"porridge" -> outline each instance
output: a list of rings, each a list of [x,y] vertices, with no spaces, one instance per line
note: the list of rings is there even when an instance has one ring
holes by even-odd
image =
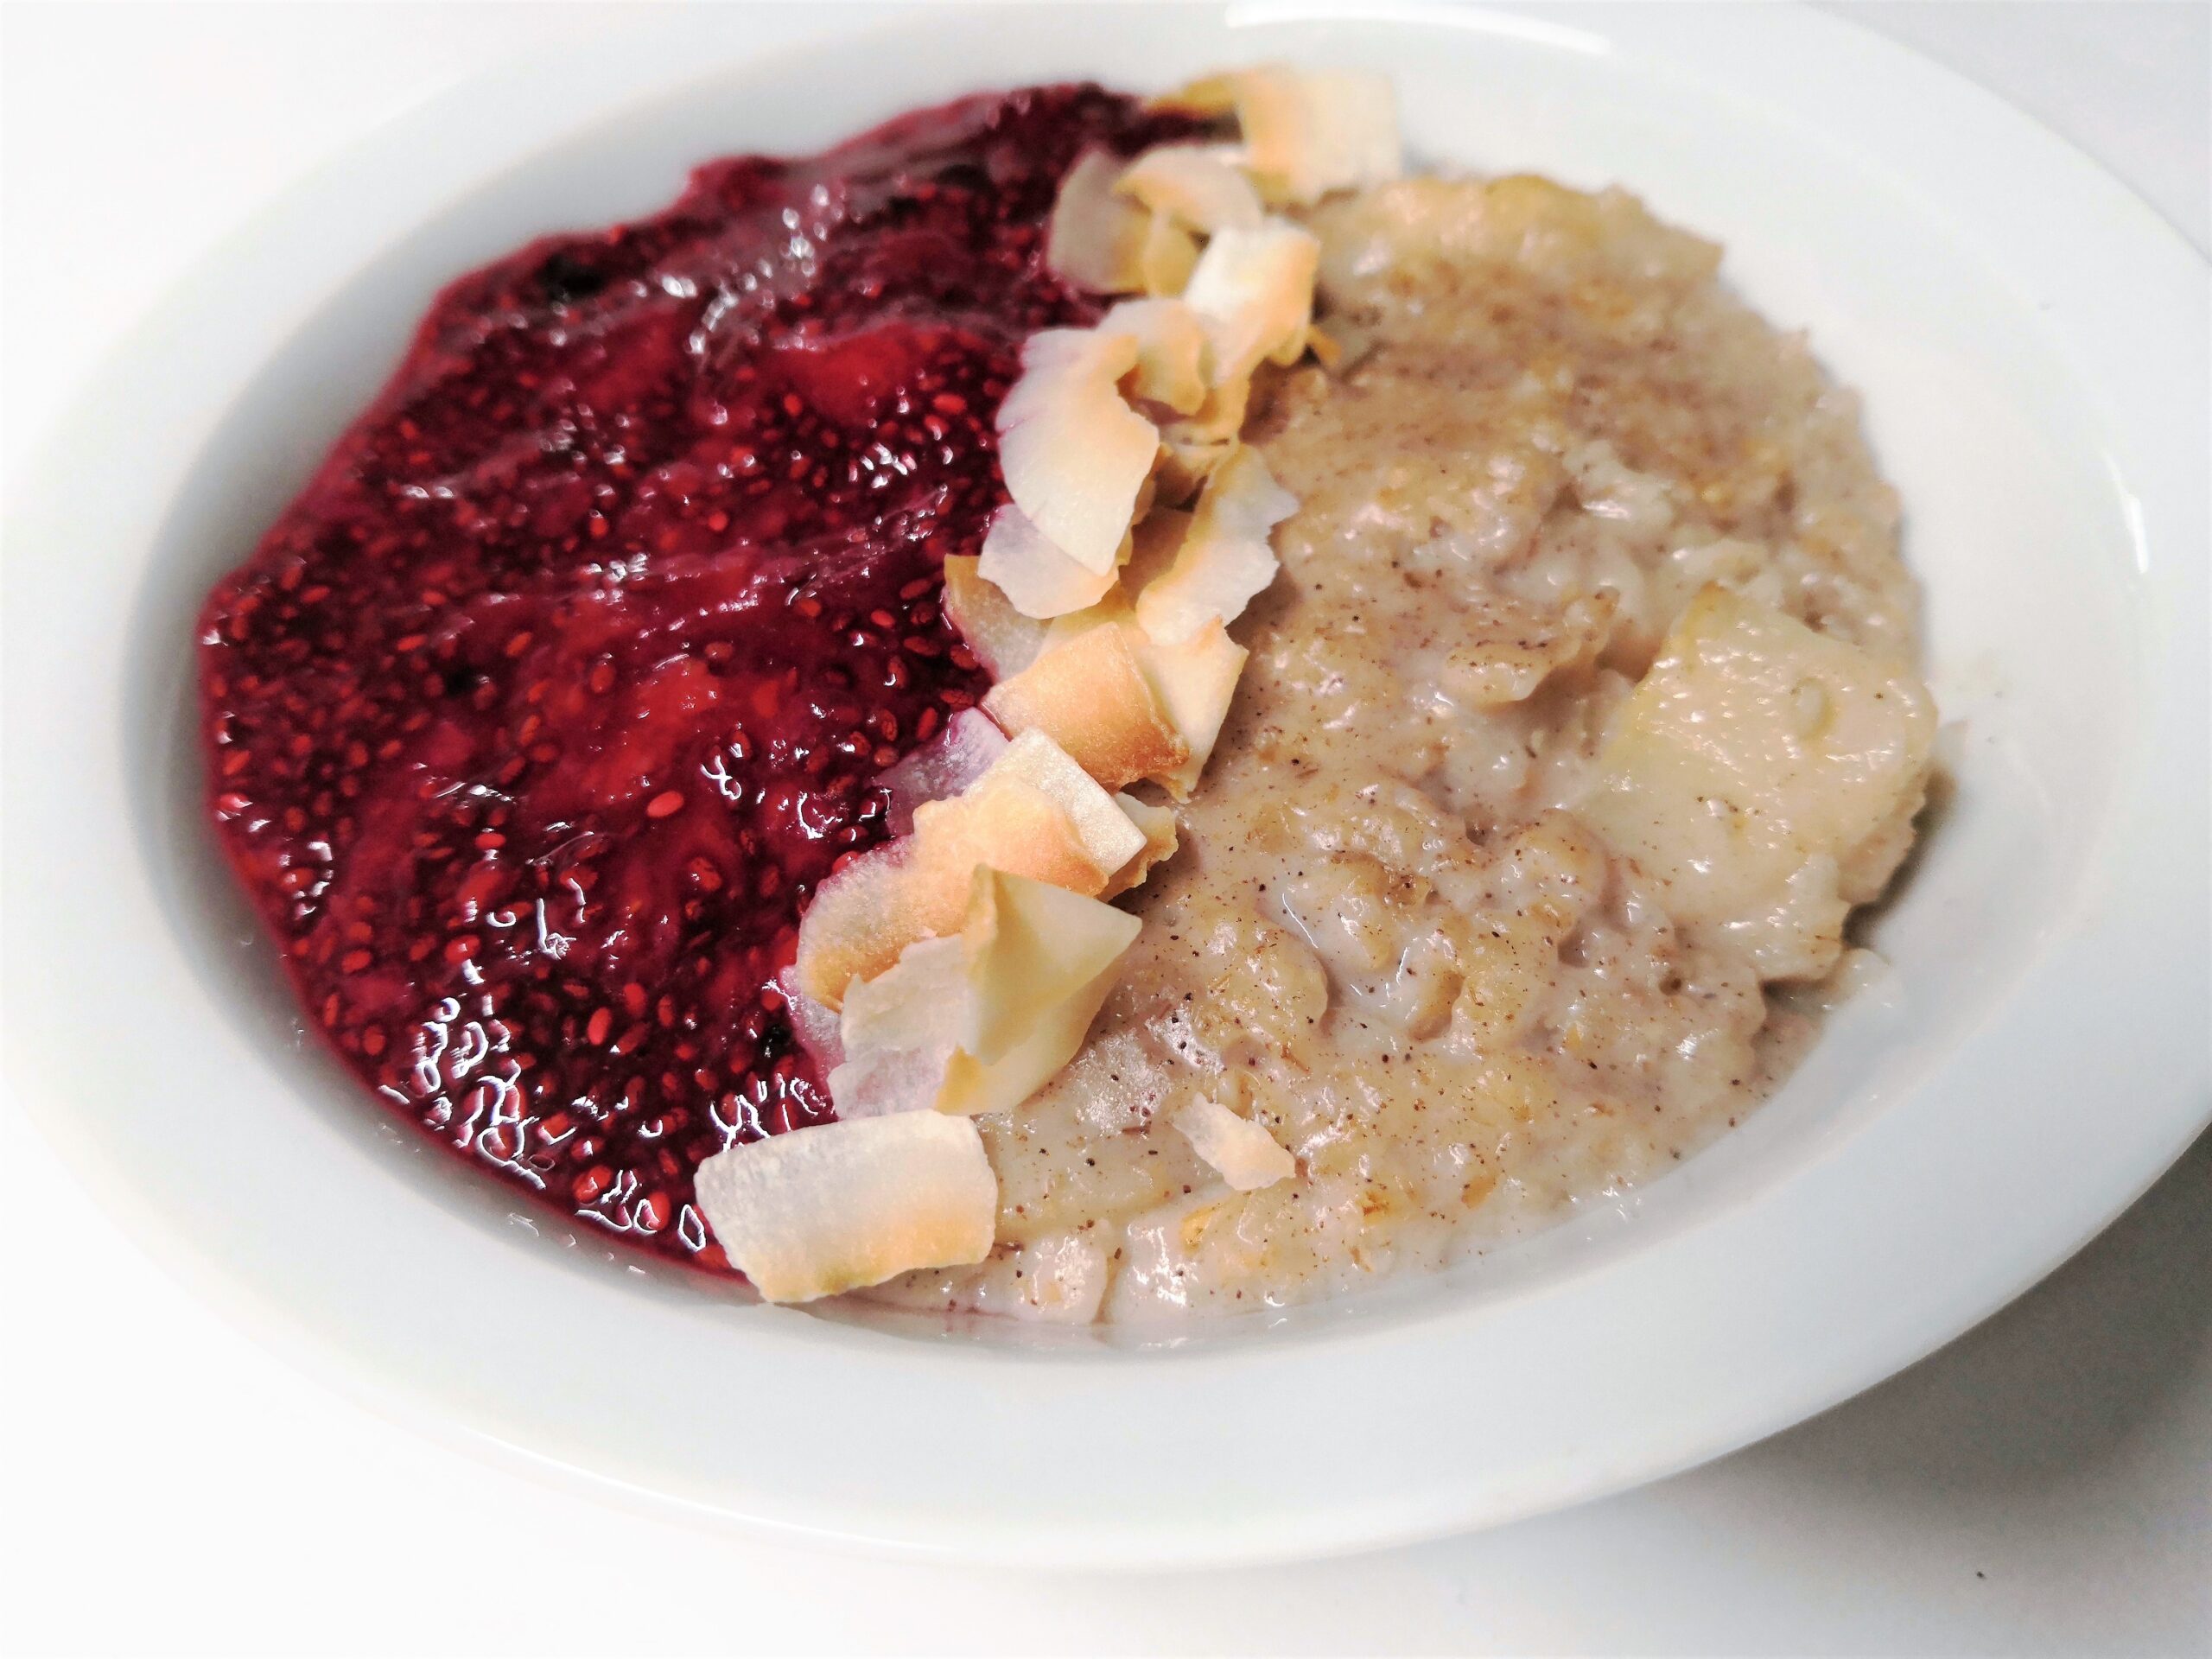
[[[1415,177],[1320,209],[1322,318],[1365,354],[1334,377],[1311,365],[1281,376],[1247,432],[1301,506],[1276,532],[1283,573],[1239,623],[1254,652],[1203,789],[1181,811],[1183,849],[1135,898],[1147,927],[1084,1052],[1023,1111],[983,1128],[1000,1179],[999,1255],[984,1266],[906,1281],[900,1297],[1123,1317],[1324,1296],[1543,1223],[1666,1169],[1752,1108],[1805,1034],[1762,981],[1820,977],[1836,965],[1840,908],[1877,896],[1909,844],[1932,716],[1911,682],[1916,594],[1896,552],[1897,505],[1860,440],[1856,400],[1824,378],[1802,340],[1771,329],[1718,283],[1719,249],[1656,222],[1626,194],[1584,195],[1531,177],[1468,183]],[[1905,714],[1896,785],[1881,823],[1834,873],[1827,913],[1808,928],[1797,913],[1821,898],[1785,880],[1745,926],[1688,926],[1595,796],[1606,735],[1693,596],[1713,584],[1866,652]],[[1300,1175],[1248,1194],[1229,1191],[1173,1124],[1194,1097],[1230,1100],[1296,1157]]]

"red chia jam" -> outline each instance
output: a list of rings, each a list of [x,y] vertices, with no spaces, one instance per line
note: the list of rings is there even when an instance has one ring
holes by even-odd
[[[826,1086],[797,1042],[776,985],[814,885],[887,833],[879,773],[973,702],[987,680],[940,613],[942,558],[974,551],[1003,499],[992,420],[1032,331],[1095,321],[1096,306],[1044,269],[1042,230],[1062,174],[1087,147],[1128,152],[1188,128],[1088,86],[982,96],[906,116],[808,161],[746,156],[704,165],[669,211],[600,232],[548,238],[451,284],[433,304],[397,372],[244,564],[214,588],[200,622],[200,673],[212,809],[221,843],[281,951],[311,1025],[389,1107],[482,1169],[646,1249],[727,1270],[692,1197],[695,1167],[726,1146],[831,1117]]]

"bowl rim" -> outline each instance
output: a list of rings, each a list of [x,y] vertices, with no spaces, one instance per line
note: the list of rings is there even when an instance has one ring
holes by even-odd
[[[1802,114],[1897,165],[2006,260],[2046,262],[2057,336],[2104,397],[2100,412],[2136,508],[2138,565],[2165,615],[2148,679],[2142,753],[2185,755],[2183,775],[2133,766],[2095,853],[2100,913],[2162,924],[2171,943],[2164,957],[2130,961],[2097,916],[2078,915],[2009,995],[2004,1012],[1917,1087],[1926,1096],[1972,1069],[1974,1090],[2096,1087],[2127,1103],[2104,1155],[2061,1166],[2024,1147],[2014,1160],[2047,1197],[1993,1244],[1980,1269],[1925,1276],[1937,1243],[1917,1234],[1892,1243],[1883,1281],[1854,1293],[1867,1322],[1760,1387],[1724,1394],[1700,1416],[1627,1438],[1617,1425],[1544,1467],[1493,1482],[1443,1482],[1332,1511],[1240,1513],[1233,1536],[1203,1507],[1035,1531],[1033,1518],[946,1511],[935,1531],[917,1530],[914,1509],[840,1490],[795,1505],[772,1489],[669,1484],[643,1457],[626,1460],[502,1433],[497,1418],[420,1364],[368,1363],[321,1310],[303,1310],[240,1262],[240,1244],[182,1230],[77,1107],[76,1054],[43,1049],[19,1017],[50,994],[13,952],[7,965],[11,1090],[111,1216],[239,1323],[356,1396],[451,1441],[649,1505],[912,1552],[1127,1567],[1256,1560],[1372,1547],[1552,1508],[1689,1466],[1790,1424],[1884,1377],[1967,1328],[2061,1262],[2153,1181],[2212,1117],[2201,1042],[2203,937],[2187,933],[2202,893],[2206,558],[2200,432],[2171,420],[2172,365],[2107,297],[2117,280],[2158,307],[2202,301],[2205,262],[2124,187],[1990,93],[1852,25],[1790,10],[1661,20],[1611,12],[1590,29],[1521,16],[1396,7],[1358,15],[1361,27],[1484,29],[1674,64],[1723,48],[1743,73],[1788,73]],[[58,659],[98,625],[94,615],[44,637],[24,624],[26,591],[56,596],[54,558],[84,519],[60,492],[99,432],[148,373],[221,375],[220,353],[190,344],[194,321],[234,305],[220,274],[249,257],[325,277],[354,251],[315,245],[329,218],[305,209],[336,186],[390,222],[409,224],[414,171],[467,156],[476,178],[669,79],[666,23],[504,70],[438,95],[307,176],[218,245],[112,354],[54,429],[11,504],[5,810],[13,842],[4,892],[19,916],[50,914],[40,887],[71,879],[70,850],[30,826],[51,822],[52,791],[12,762],[58,734],[30,734],[23,712],[69,678]],[[1096,1407],[1099,1389],[1201,1411],[1233,1409],[1255,1364],[1292,1386],[1342,1384],[1328,1340],[1281,1351],[1189,1351],[1159,1365],[1057,1353],[902,1345],[783,1310],[762,1310],[749,1337],[759,1354],[810,1378],[852,1364],[931,1396],[991,1391],[1018,1370],[1043,1424]],[[1808,1263],[1788,1251],[1732,1260],[1774,1199],[1771,1195],[1643,1250],[1611,1272],[1591,1329],[1625,1340],[1674,1274],[1732,1293],[1700,1335],[1709,1363],[1738,1321],[1785,1310]],[[1411,1328],[1363,1330],[1363,1368],[1420,1369],[1473,1342],[1510,1340],[1526,1309],[1508,1297],[1474,1319],[1448,1313]],[[2072,1028],[2085,983],[2101,1009],[2126,1008],[2144,1039],[2122,1053],[2005,1052],[2006,1031]],[[1795,1201],[1826,1218],[1852,1212],[1853,1171],[1898,1131],[1874,1124],[1794,1177]],[[533,132],[468,137],[486,80],[531,85],[563,114]],[[147,479],[180,478],[194,454],[191,418],[159,438]],[[849,35],[864,14],[822,25],[783,19],[766,34],[810,44]],[[115,716],[111,688],[80,681],[77,726]],[[1258,7],[1237,15],[1260,23],[1342,16],[1337,7]],[[868,43],[891,43],[942,20],[901,10]],[[2026,159],[2037,188],[1987,191]],[[1868,84],[1891,87],[1878,122],[1862,106]],[[758,40],[717,61],[726,70],[774,48]],[[156,518],[170,492],[149,491]]]

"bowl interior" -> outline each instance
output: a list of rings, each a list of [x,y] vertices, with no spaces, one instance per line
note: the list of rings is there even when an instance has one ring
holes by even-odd
[[[1583,187],[1623,181],[1666,217],[1726,243],[1725,276],[1773,321],[1805,327],[1833,377],[1861,391],[1875,454],[1906,503],[1905,553],[1927,595],[1928,664],[1947,725],[1950,779],[1905,882],[1866,930],[1895,974],[1837,1014],[1794,1077],[1757,1116],[1669,1177],[1446,1274],[1320,1307],[1240,1316],[1173,1339],[1202,1346],[1368,1326],[1578,1275],[1766,1190],[1898,1103],[1986,1013],[2073,905],[2133,734],[2141,620],[2136,525],[2088,403],[2026,294],[2011,289],[1908,188],[1796,131],[1779,111],[1720,100],[1693,79],[1642,74],[1572,29],[1433,29],[1434,50],[1408,54],[1401,38],[1325,22],[1224,33],[1211,14],[1154,15],[1154,27],[1084,39],[1020,12],[713,72],[575,129],[490,176],[423,179],[420,213],[368,263],[335,277],[308,320],[274,346],[226,409],[167,513],[130,613],[124,732],[136,843],[178,949],[252,1065],[220,1109],[226,1138],[314,1140],[329,1179],[410,1194],[469,1229],[681,1310],[744,1300],[724,1285],[645,1261],[512,1197],[384,1116],[304,1031],[207,832],[194,727],[191,622],[206,587],[241,558],[396,360],[427,301],[445,281],[542,232],[650,212],[674,194],[691,163],[748,148],[804,152],[906,107],[995,83],[1084,75],[1144,87],[1217,63],[1275,54],[1373,64],[1395,74],[1412,151],[1423,164],[1482,171],[1542,170]],[[884,1332],[1002,1344],[1150,1345],[1144,1332],[1077,1333],[842,1307],[832,1317]]]

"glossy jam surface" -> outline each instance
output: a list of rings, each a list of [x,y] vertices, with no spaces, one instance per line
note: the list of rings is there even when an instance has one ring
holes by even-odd
[[[728,1143],[829,1116],[828,1093],[794,1040],[776,988],[812,884],[886,833],[878,773],[973,701],[986,682],[938,612],[941,558],[974,551],[1002,493],[991,422],[1028,333],[1096,315],[1042,269],[1042,227],[1061,174],[1090,144],[1128,151],[1170,134],[1123,99],[1084,87],[983,97],[906,117],[810,161],[742,157],[704,166],[667,213],[598,233],[549,238],[455,283],[435,302],[399,372],[245,563],[213,589],[200,621],[200,677],[211,798],[220,841],[283,953],[309,1022],[388,1106],[489,1172],[633,1242],[712,1268],[725,1265],[691,1199],[695,1166]]]

